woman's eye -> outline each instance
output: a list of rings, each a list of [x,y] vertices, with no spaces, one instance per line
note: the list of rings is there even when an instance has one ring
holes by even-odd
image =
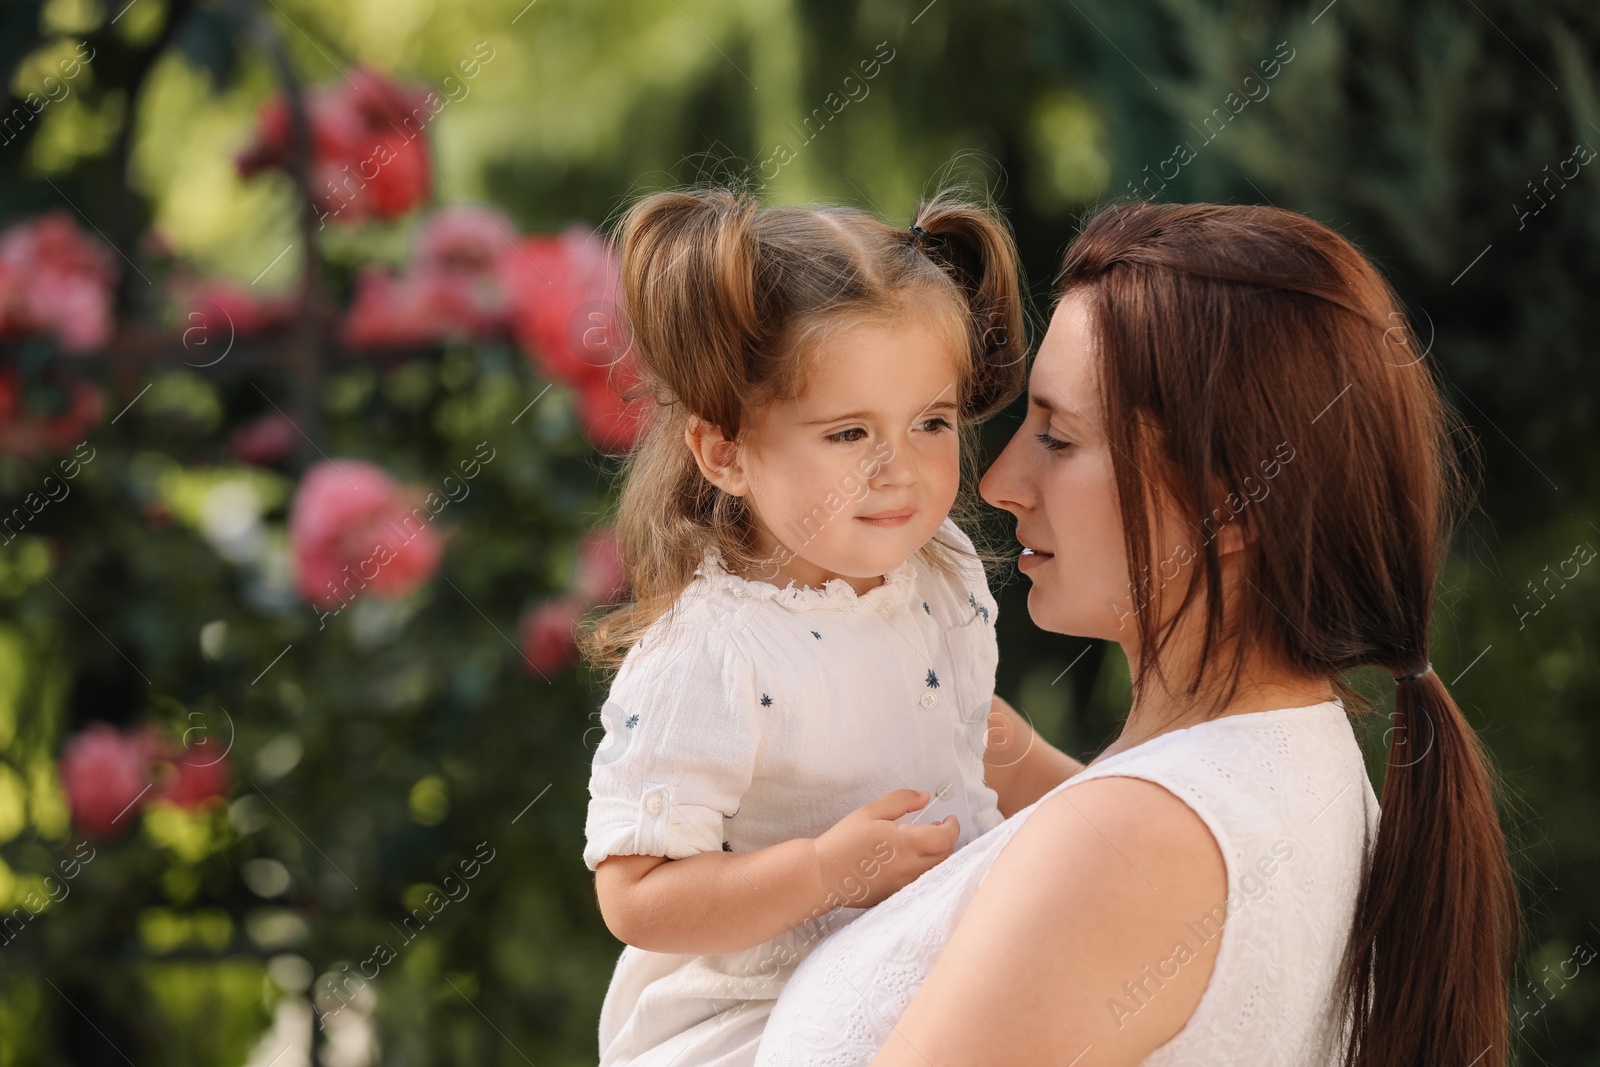
[[[854,434],[866,434],[865,430],[859,427],[855,427],[827,436],[828,440],[841,443],[853,443],[861,440],[861,437],[848,437],[845,435]]]
[[[1072,443],[1054,438],[1046,432],[1042,432],[1036,435],[1036,439],[1048,449],[1053,452],[1060,451],[1070,447]]]

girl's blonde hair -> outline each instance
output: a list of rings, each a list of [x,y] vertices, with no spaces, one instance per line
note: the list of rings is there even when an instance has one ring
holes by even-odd
[[[617,229],[623,301],[643,382],[636,393],[656,400],[647,429],[624,463],[615,531],[632,598],[584,622],[577,637],[585,663],[610,671],[690,584],[706,550],[717,549],[730,573],[746,574],[765,563],[755,552],[753,516],[743,500],[706,481],[684,439],[688,418],[696,415],[734,439],[762,405],[799,397],[818,341],[859,321],[917,311],[946,329],[960,355],[957,389],[963,479],[951,516],[966,529],[976,529],[975,462],[978,423],[1006,406],[1024,387],[1027,338],[1018,256],[1009,228],[996,212],[947,191],[919,204],[911,228],[902,229],[852,207],[763,207],[740,190],[715,187],[648,195],[629,208]],[[921,565],[955,574],[957,548],[934,539],[915,555]],[[998,558],[979,547],[981,559]]]

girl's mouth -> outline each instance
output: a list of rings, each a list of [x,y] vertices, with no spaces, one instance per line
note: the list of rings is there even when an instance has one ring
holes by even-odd
[[[897,527],[905,524],[915,514],[915,509],[899,509],[894,511],[883,512],[878,516],[857,516],[856,518],[871,525],[883,527]]]

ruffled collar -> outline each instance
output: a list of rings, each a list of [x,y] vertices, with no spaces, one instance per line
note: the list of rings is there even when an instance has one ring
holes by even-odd
[[[874,610],[884,599],[897,598],[903,603],[919,571],[914,555],[884,575],[885,582],[861,595],[843,578],[828,579],[821,587],[808,588],[798,586],[792,581],[781,589],[772,583],[744,578],[728,571],[717,548],[707,548],[695,573],[712,588],[743,598],[771,601],[792,611],[821,610],[853,610],[863,607]]]

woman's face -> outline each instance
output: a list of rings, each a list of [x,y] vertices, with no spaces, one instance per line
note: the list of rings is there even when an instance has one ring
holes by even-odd
[[[1054,314],[1035,361],[1029,383],[1029,405],[1026,420],[979,483],[983,499],[1017,516],[1017,540],[1040,555],[1020,557],[1019,565],[1032,581],[1028,604],[1033,623],[1049,631],[1128,643],[1135,637],[1137,601],[1130,597],[1127,561],[1109,443],[1103,433],[1099,385],[1085,293],[1081,291],[1064,297]]]

